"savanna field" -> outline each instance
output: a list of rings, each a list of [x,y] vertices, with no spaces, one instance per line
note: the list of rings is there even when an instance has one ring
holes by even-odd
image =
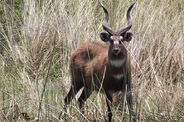
[[[82,43],[89,41],[101,41],[99,33],[104,31],[102,25],[105,15],[97,0],[0,0],[0,121],[9,122],[17,121],[20,122],[32,121],[51,122],[63,121],[66,122],[85,121],[83,122],[94,121],[105,122],[107,119],[107,110],[105,96],[99,92],[94,92],[85,103],[84,107],[85,113],[81,112],[77,104],[77,97],[73,99],[72,103],[65,108],[64,103],[64,99],[68,92],[70,87],[70,83],[71,79],[69,69],[70,57],[73,51]],[[131,16],[133,25],[130,31],[134,34],[132,41],[126,43],[128,51],[131,56],[132,72],[132,88],[133,96],[134,118],[139,122],[184,122],[184,0],[138,0],[131,12]],[[108,24],[115,30],[127,25],[126,13],[128,8],[133,2],[133,0],[101,0],[108,10],[110,15],[110,20]],[[129,111],[121,111],[121,98],[119,94],[114,94],[114,101],[112,106],[113,114],[113,122],[125,122],[129,121]],[[57,118],[60,114],[61,119]]]

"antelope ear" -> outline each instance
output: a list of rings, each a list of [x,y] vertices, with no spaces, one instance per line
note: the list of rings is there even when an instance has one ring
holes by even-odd
[[[105,32],[101,32],[103,33],[100,33],[100,37],[102,41],[107,42],[110,40],[110,34]]]
[[[124,32],[126,33],[122,33],[121,36],[123,37],[122,41],[127,41],[128,42],[132,40],[133,34],[134,33],[128,32]]]

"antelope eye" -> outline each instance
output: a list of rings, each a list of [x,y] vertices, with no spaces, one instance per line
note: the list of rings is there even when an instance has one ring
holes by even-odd
[[[122,41],[122,38],[119,42],[119,44],[120,44],[124,43]]]

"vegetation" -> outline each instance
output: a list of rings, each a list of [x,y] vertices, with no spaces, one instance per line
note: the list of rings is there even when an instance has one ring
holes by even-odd
[[[102,9],[96,0],[37,0],[17,0],[9,2],[5,0],[1,0],[0,3],[0,92],[0,121],[25,121],[30,120],[51,121],[59,121],[58,117],[61,111],[61,121],[92,121],[90,120],[105,121],[107,118],[107,110],[104,95],[99,93],[94,93],[87,101],[84,108],[86,112],[82,114],[76,103],[77,98],[65,109],[63,101],[70,87],[69,61],[72,52],[79,44],[89,40],[100,41],[99,34],[102,30],[102,22],[104,18],[104,14]],[[138,121],[179,121],[184,120],[184,27],[184,2],[181,0],[157,0],[153,1],[143,0],[138,0],[131,14],[134,23],[131,30],[134,34],[133,40],[127,44],[132,61],[132,76],[134,103],[135,119]],[[110,12],[110,26],[116,30],[127,24],[126,15],[126,10],[133,1],[125,0],[118,1],[112,0],[103,0],[104,4]],[[121,105],[120,98],[115,96],[113,106],[113,121],[129,120],[129,113],[121,110]]]

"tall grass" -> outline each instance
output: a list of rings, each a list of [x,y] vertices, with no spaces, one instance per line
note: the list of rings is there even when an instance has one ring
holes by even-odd
[[[87,101],[84,108],[86,111],[83,116],[76,104],[76,99],[69,105],[66,111],[63,100],[69,89],[70,85],[69,62],[72,51],[81,43],[91,40],[96,40],[100,41],[99,34],[102,30],[102,22],[104,18],[104,14],[97,1],[85,0],[49,0],[43,1],[27,0],[23,0],[20,4],[21,14],[16,11],[15,3],[7,4],[6,1],[1,1],[0,6],[1,11],[0,30],[0,121],[22,121],[31,120],[50,121],[64,121],[68,120],[73,121],[87,121],[94,120],[104,121],[107,116],[107,109],[105,103],[104,95],[94,93]],[[131,13],[134,24],[131,30],[134,34],[133,40],[127,44],[129,52],[131,56],[132,68],[132,77],[134,101],[134,111],[136,111],[137,121],[178,121],[184,119],[184,26],[184,4],[182,0],[158,0],[154,1],[138,0],[135,7]],[[124,1],[103,0],[104,4],[110,12],[110,24],[113,29],[117,30],[122,26],[127,25],[126,14],[127,7],[134,1],[122,0]],[[118,107],[121,102],[118,96],[113,107],[113,121],[128,121],[128,114],[127,112],[122,119],[122,111]],[[62,110],[61,120],[57,118]]]

